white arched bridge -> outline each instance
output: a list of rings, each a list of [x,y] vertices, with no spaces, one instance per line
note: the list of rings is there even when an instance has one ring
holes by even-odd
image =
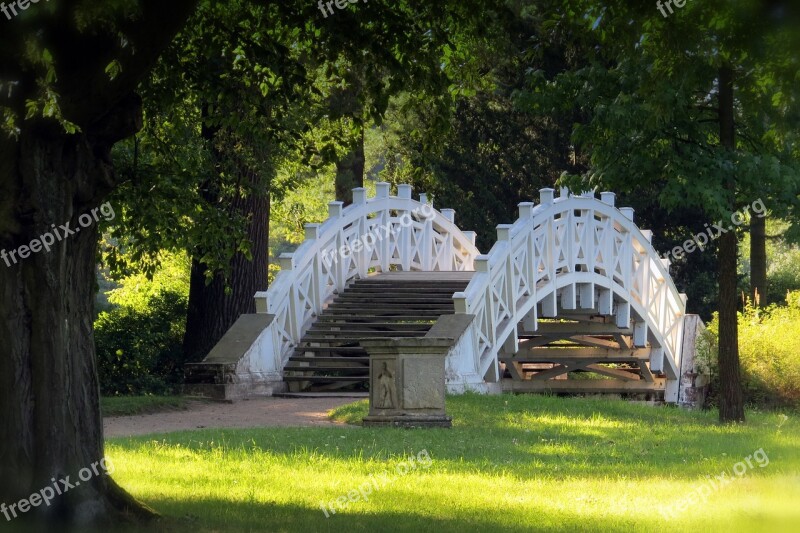
[[[413,200],[410,185],[399,185],[393,197],[388,183],[377,183],[374,199],[362,188],[354,189],[352,205],[331,202],[326,222],[306,225],[306,239],[294,253],[280,256],[281,270],[267,291],[256,294],[256,314],[242,316],[204,361],[187,369],[187,383],[215,388],[215,395],[229,398],[280,391],[337,391],[364,388],[368,380],[369,355],[360,344],[365,338],[438,336],[453,339],[446,360],[447,390],[647,393],[675,403],[678,399],[684,332],[686,296],[678,292],[668,272],[669,260],[659,258],[651,243],[651,233],[635,226],[633,208],[616,208],[614,193],[571,195],[564,188],[557,199],[553,189],[541,189],[539,203],[521,202],[516,222],[497,226],[497,241],[485,256],[476,249],[474,232],[463,231],[456,225],[453,209],[435,209],[424,194]]]

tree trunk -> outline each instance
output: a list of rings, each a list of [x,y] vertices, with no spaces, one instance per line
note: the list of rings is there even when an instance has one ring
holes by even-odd
[[[745,419],[743,404],[738,346],[737,299],[737,241],[735,232],[730,230],[720,236],[719,251],[719,350],[718,359],[721,391],[719,412],[720,422],[739,422]],[[719,72],[719,103],[720,141],[722,149],[731,153],[735,148],[734,127],[733,72],[729,66],[722,66]],[[734,211],[735,178],[726,180],[725,186],[728,197],[729,211]]]
[[[766,246],[766,217],[762,217],[752,216],[750,227],[750,258],[751,298],[755,305],[762,307],[767,306],[767,269]]]
[[[358,128],[356,135],[350,139],[350,150],[342,159],[336,162],[335,190],[336,200],[341,201],[347,206],[353,202],[352,189],[364,186],[364,170],[365,164],[364,141],[363,104],[360,100],[362,77],[355,72],[351,72],[349,76],[345,87],[333,92],[330,98],[329,106],[332,117],[343,118],[348,118],[354,122]]]
[[[365,164],[364,141],[364,132],[362,127],[353,149],[342,159],[336,163],[336,173],[335,184],[336,200],[343,201],[346,205],[351,204],[353,200],[352,191],[353,188],[364,186],[364,172]]]
[[[222,273],[216,273],[210,284],[206,283],[207,267],[198,260],[203,254],[199,252],[193,255],[186,329],[184,340],[184,350],[187,361],[201,361],[242,314],[255,312],[254,296],[256,292],[266,290],[268,283],[268,251],[270,200],[268,193],[260,194],[252,193],[245,197],[238,197],[233,200],[232,211],[251,218],[247,230],[247,236],[251,243],[252,260],[248,260],[242,253],[236,253],[230,262],[229,294],[225,290],[226,284]],[[259,176],[253,172],[248,172],[252,190],[261,190],[257,182]]]
[[[126,514],[153,515],[134,501],[106,475],[98,463],[105,456],[92,324],[94,295],[98,215],[87,225],[79,224],[79,217],[99,207],[114,183],[110,166],[110,143],[98,143],[88,134],[67,135],[51,124],[26,125],[18,141],[0,139],[0,231],[0,249],[6,253],[0,264],[0,469],[0,503],[10,506],[65,479],[74,487],[25,513],[18,508],[1,508],[0,524],[9,518],[16,523],[39,522],[57,526],[119,522]],[[49,252],[43,249],[22,259],[18,249],[40,239],[54,241]],[[84,468],[99,470],[87,476]]]

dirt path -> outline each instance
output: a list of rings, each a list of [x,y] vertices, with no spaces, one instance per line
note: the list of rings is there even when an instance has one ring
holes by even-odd
[[[122,437],[155,433],[161,433],[202,428],[242,428],[288,426],[334,426],[341,425],[330,421],[327,417],[328,411],[339,406],[353,402],[358,398],[262,398],[230,403],[189,402],[186,410],[182,410],[141,415],[110,417],[104,419],[105,437]]]

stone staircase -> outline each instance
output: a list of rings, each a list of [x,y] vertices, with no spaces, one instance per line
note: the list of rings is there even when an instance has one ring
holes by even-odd
[[[371,337],[423,337],[441,315],[454,314],[453,293],[463,291],[471,278],[473,272],[389,272],[354,281],[326,307],[302,339],[284,369],[284,377],[290,392],[327,392],[349,390],[368,391],[369,369],[369,355],[359,344],[360,340]]]

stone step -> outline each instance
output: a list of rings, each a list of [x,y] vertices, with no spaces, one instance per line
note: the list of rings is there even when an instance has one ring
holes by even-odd
[[[289,362],[322,362],[327,364],[336,362],[347,363],[369,364],[370,357],[360,356],[345,357],[325,356],[318,356],[314,357],[310,356],[293,356],[290,357]]]
[[[284,371],[291,372],[338,372],[357,373],[362,375],[366,378],[368,375],[369,367],[359,366],[354,366],[350,367],[344,366],[310,366],[306,367],[297,365],[287,365],[284,369]]]
[[[319,334],[338,333],[357,334],[380,333],[396,333],[406,331],[410,331],[425,333],[430,329],[431,324],[408,324],[387,322],[383,323],[379,322],[375,323],[351,322],[324,322],[318,321],[308,330],[307,334]],[[389,331],[381,331],[382,327]]]
[[[334,342],[359,342],[362,338],[377,337],[423,337],[427,332],[409,331],[382,332],[372,331],[357,332],[351,331],[345,334],[342,332],[327,332],[324,334],[316,334],[312,335],[308,334],[301,339],[301,343],[314,342],[321,342],[325,343]]]
[[[386,304],[390,303],[408,306],[415,306],[419,304],[437,304],[453,306],[453,299],[449,297],[443,298],[428,296],[422,293],[415,297],[399,297],[384,293],[380,295],[368,295],[370,296],[361,295],[345,294],[336,298],[333,303],[339,304],[345,302],[361,303],[366,302],[372,302]]]
[[[438,314],[431,317],[425,317],[421,318],[407,315],[387,316],[383,315],[361,314],[357,316],[350,314],[323,314],[318,317],[316,324],[319,325],[337,324],[364,325],[368,324],[373,325],[378,324],[382,325],[389,324],[405,324],[411,326],[426,326],[430,328],[440,315]]]
[[[299,347],[295,348],[295,354],[305,353],[310,352],[349,352],[366,353],[365,349],[359,346],[347,347],[336,346],[334,347],[326,347],[311,346],[307,347]]]
[[[422,310],[454,310],[454,305],[452,301],[445,303],[419,303],[410,305],[398,304],[394,304],[390,302],[385,303],[380,301],[371,301],[364,300],[360,301],[342,301],[344,302],[335,301],[327,306],[323,312],[333,309],[342,309],[361,308],[365,309],[384,308],[392,309],[400,311],[407,311],[410,313]]]
[[[405,309],[394,307],[387,307],[382,308],[373,308],[365,309],[369,313],[353,313],[360,308],[338,307],[330,307],[325,310],[324,314],[331,315],[337,315],[345,314],[350,315],[354,318],[358,318],[362,317],[367,318],[378,316],[383,317],[388,314],[400,317],[413,317],[417,316],[436,317],[442,314],[454,314],[454,309],[450,309],[445,312],[441,309]]]
[[[435,282],[427,283],[410,282],[408,283],[358,283],[350,286],[345,290],[358,289],[376,289],[399,290],[407,289],[419,291],[429,289],[444,292],[446,291],[461,292],[467,287],[467,284],[456,284]]]
[[[310,376],[306,375],[307,376],[284,376],[284,381],[297,381],[320,382],[344,382],[348,381],[355,382],[364,382],[368,381],[368,377],[360,376],[336,376],[314,375]]]
[[[432,293],[435,294],[450,294],[448,287],[442,288],[438,285],[437,286],[421,288],[417,287],[394,287],[398,294]],[[375,286],[377,287],[353,285],[349,287],[340,294],[365,294],[384,293],[384,286]]]

